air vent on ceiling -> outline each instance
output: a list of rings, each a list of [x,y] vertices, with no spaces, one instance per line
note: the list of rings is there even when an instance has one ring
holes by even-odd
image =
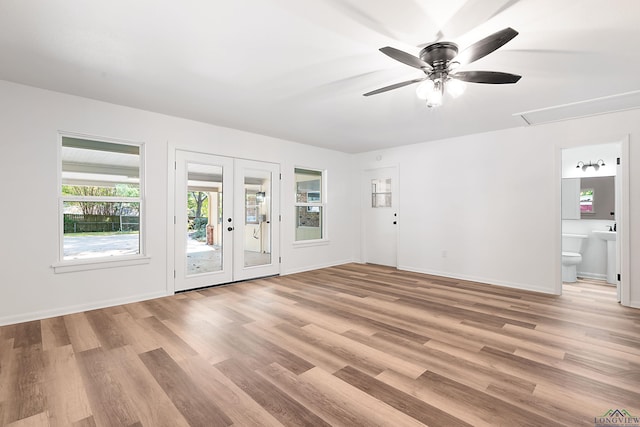
[[[640,90],[624,93],[556,106],[514,114],[513,117],[519,117],[528,125],[533,125],[552,122],[613,112],[640,108]]]

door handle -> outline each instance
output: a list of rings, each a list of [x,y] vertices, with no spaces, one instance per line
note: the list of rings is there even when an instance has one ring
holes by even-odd
[[[233,231],[234,228],[232,227],[228,227],[227,230],[229,231]]]

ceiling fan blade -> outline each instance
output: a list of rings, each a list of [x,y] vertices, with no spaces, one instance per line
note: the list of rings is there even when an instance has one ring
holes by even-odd
[[[403,51],[388,46],[378,49],[383,53],[392,58],[407,65],[420,69],[425,70],[431,70],[432,67],[427,63],[423,61],[419,58]]]
[[[448,75],[452,78],[468,82],[490,84],[513,84],[520,80],[521,76],[509,73],[488,71],[463,71]]]
[[[508,27],[493,34],[471,45],[457,56],[453,61],[459,62],[462,65],[471,63],[493,52],[511,40],[520,33],[509,27]]]
[[[363,94],[363,96],[369,96],[396,89],[402,87],[423,81],[427,78],[425,77],[423,78],[419,78],[394,84],[372,91]]]

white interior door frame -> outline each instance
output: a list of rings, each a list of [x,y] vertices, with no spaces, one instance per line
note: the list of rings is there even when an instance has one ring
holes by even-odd
[[[629,231],[630,217],[630,181],[629,150],[629,134],[612,141],[620,144],[620,164],[616,178],[616,219],[618,232],[616,254],[619,259],[619,269],[616,273],[620,275],[618,287],[621,305],[631,306],[630,287],[630,235]],[[562,227],[562,200],[561,196],[562,170],[562,149],[573,148],[559,146],[556,150],[556,188],[557,192],[556,215],[557,220],[555,229],[556,237],[555,257],[556,261],[556,277],[555,294],[562,295],[561,253]],[[602,138],[600,140],[582,145],[603,144]]]
[[[622,231],[618,235],[616,252],[619,277],[618,283],[620,303],[625,306],[631,306],[630,273],[630,192],[629,135],[626,135],[621,142],[620,158],[621,162],[618,168],[620,174],[616,178],[616,189],[620,196],[617,202],[619,209],[616,216],[618,230]]]

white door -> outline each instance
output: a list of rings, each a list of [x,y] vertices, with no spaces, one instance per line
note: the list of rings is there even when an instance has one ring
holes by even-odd
[[[229,202],[233,194],[233,159],[222,157],[178,150],[176,154],[175,218],[175,290],[177,291],[230,282],[232,278],[232,244],[225,227],[232,226],[232,206]]]
[[[617,302],[621,302],[621,283],[619,279],[621,271],[622,247],[622,233],[626,233],[626,230],[620,228],[618,222],[621,217],[622,211],[622,193],[621,189],[622,183],[622,171],[620,158],[617,158],[616,175],[614,178],[615,198],[615,213],[616,227],[619,232],[616,237],[616,241],[615,258],[616,256],[614,277],[617,290]]]
[[[279,165],[269,163],[236,159],[234,164],[235,170],[235,179],[234,228],[233,232],[234,252],[233,260],[234,264],[233,280],[238,280],[279,274]]]
[[[397,238],[399,217],[398,212],[398,174],[396,166],[370,170],[364,172],[363,192],[363,236],[364,260],[368,263],[397,267]]]
[[[279,222],[271,220],[279,217],[279,166],[271,163],[255,162],[180,150],[176,150],[175,199],[175,291],[180,291],[270,275],[279,274],[279,255],[278,250]]]

